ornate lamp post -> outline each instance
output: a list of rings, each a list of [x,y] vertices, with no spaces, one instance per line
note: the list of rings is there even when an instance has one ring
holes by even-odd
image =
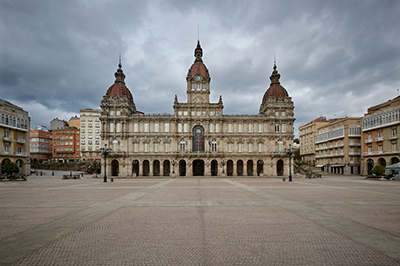
[[[291,158],[295,151],[295,149],[291,147],[291,144],[289,144],[289,148],[285,148],[285,152],[289,157],[289,182],[292,182],[291,165]]]
[[[106,161],[107,155],[109,155],[111,153],[112,149],[108,148],[107,149],[107,144],[105,144],[104,148],[101,148],[101,153],[104,157],[104,182],[107,182],[106,169],[106,163],[107,165]]]

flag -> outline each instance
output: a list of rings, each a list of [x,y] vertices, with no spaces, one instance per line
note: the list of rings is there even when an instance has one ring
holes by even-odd
[[[201,142],[199,138],[199,146],[201,146]]]
[[[210,147],[211,145],[210,141],[209,140],[208,143]]]

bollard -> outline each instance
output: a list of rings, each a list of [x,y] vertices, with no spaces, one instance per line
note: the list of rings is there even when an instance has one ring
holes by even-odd
[[[285,182],[285,176],[283,179],[283,182]]]
[[[111,182],[113,182],[113,178],[111,178]]]

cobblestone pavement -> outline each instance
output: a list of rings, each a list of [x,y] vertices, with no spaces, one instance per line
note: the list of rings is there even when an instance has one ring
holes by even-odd
[[[100,179],[86,177],[76,180],[62,180],[60,172],[53,176],[48,173],[44,176],[30,176],[26,182],[8,181],[0,182],[0,265],[186,265],[400,265],[400,181],[363,180],[360,176],[328,176],[322,179],[295,179],[290,183],[277,178],[250,178],[120,179],[105,183]]]

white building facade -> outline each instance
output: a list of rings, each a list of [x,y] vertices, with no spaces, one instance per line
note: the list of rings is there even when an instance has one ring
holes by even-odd
[[[100,122],[101,110],[91,109],[81,109],[80,112],[80,134],[81,138],[80,142],[81,152],[81,159],[86,161],[87,160],[100,160],[101,156],[100,150],[101,144],[101,124]]]

